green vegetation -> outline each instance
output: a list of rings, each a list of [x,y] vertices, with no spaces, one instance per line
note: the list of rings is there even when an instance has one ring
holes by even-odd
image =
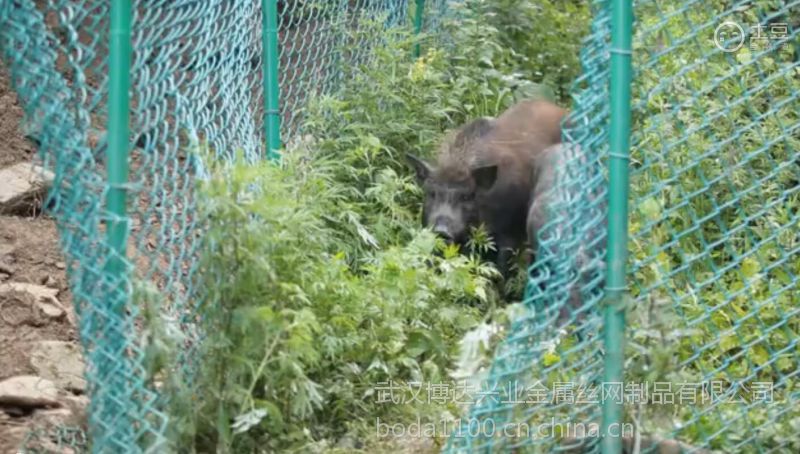
[[[393,380],[443,380],[460,336],[478,321],[478,311],[465,303],[471,299],[486,299],[489,269],[466,257],[451,254],[435,257],[436,242],[431,233],[419,232],[404,246],[377,244],[372,253],[363,256],[355,270],[347,263],[342,245],[358,241],[350,233],[352,214],[345,213],[348,191],[333,179],[335,164],[315,160],[304,162],[296,155],[288,155],[283,169],[265,163],[257,166],[241,165],[229,170],[217,169],[205,189],[211,226],[206,239],[209,245],[204,274],[211,290],[203,328],[210,334],[205,343],[201,388],[206,391],[196,410],[199,446],[230,445],[234,452],[248,452],[259,446],[279,450],[341,435],[344,431],[373,423],[373,416],[407,409],[374,403],[373,391],[378,383]],[[248,435],[227,434],[221,421],[237,420],[233,426]]]

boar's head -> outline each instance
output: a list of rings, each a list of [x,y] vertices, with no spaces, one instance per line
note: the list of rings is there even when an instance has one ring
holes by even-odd
[[[414,170],[417,181],[424,190],[423,225],[430,228],[449,244],[454,243],[464,245],[468,239],[471,227],[477,227],[481,221],[479,208],[484,194],[492,188],[497,178],[498,168],[496,164],[474,165],[475,160],[480,158],[481,148],[485,146],[479,139],[491,129],[492,119],[480,118],[464,126],[446,146],[436,165],[431,164],[413,155],[408,154],[407,158]]]

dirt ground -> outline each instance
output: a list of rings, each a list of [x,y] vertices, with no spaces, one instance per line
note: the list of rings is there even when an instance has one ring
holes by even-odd
[[[36,151],[33,144],[25,138],[20,126],[23,113],[22,107],[17,104],[17,98],[10,86],[10,76],[5,66],[0,66],[0,168],[31,159]]]
[[[0,293],[0,383],[12,377],[41,375],[41,368],[37,368],[33,352],[42,341],[57,341],[80,351],[63,256],[61,252],[54,220],[35,208],[32,215],[18,216],[0,215],[0,287],[23,284],[36,284],[38,288],[51,289],[55,296],[55,314],[40,311],[28,293],[8,291]],[[0,64],[0,169],[22,162],[32,162],[35,158],[35,145],[25,137],[22,127],[23,111],[11,87],[8,69]],[[32,429],[42,429],[42,425],[57,419],[64,411],[21,405],[10,405],[0,404],[0,453],[17,453],[21,443]],[[61,395],[73,400],[81,399],[81,391],[74,389],[60,389]],[[61,358],[50,358],[56,362]]]

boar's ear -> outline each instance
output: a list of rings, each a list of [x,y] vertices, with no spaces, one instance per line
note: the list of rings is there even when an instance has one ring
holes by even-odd
[[[417,181],[421,184],[426,180],[432,171],[431,166],[427,163],[419,158],[409,153],[406,153],[406,158],[413,168],[415,172]]]
[[[476,183],[477,188],[480,190],[489,190],[494,184],[497,177],[497,165],[488,165],[473,169],[471,173]]]

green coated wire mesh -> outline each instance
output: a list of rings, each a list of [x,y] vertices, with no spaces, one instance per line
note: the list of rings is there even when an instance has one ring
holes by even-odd
[[[104,130],[107,115],[110,2],[99,0],[0,0],[0,47],[12,75],[13,87],[25,109],[28,135],[38,141],[40,158],[56,174],[48,205],[58,225],[79,321],[80,338],[84,348],[90,397],[88,438],[93,452],[160,452],[168,447],[168,418],[156,383],[147,380],[151,360],[147,334],[137,329],[143,318],[158,316],[166,329],[182,334],[186,344],[182,351],[183,370],[174,371],[179,381],[192,379],[192,347],[200,338],[194,323],[201,296],[195,283],[199,226],[194,218],[193,180],[204,175],[198,161],[184,150],[202,140],[224,160],[239,151],[251,160],[264,156],[264,133],[261,58],[262,1],[132,0],[131,137],[128,224],[130,230],[125,275],[117,279],[102,271],[113,252],[103,240],[106,223],[112,219],[103,204],[107,192]],[[393,26],[407,23],[410,4],[405,0],[296,1],[278,1],[282,135],[289,138],[300,131],[303,106],[307,98],[336,90],[339,65],[369,58],[371,45]],[[57,435],[31,434],[31,441],[45,435],[63,439],[61,445],[79,449],[86,446]],[[168,304],[162,307],[152,298],[154,286]],[[116,302],[128,300],[138,303],[117,308]],[[443,11],[443,3],[430,11]]]
[[[666,351],[654,350],[645,354],[630,352],[629,378],[640,382],[649,372],[645,365],[667,359],[657,381],[663,396],[675,395],[674,400],[637,412],[644,430],[655,432],[657,421],[674,412],[680,423],[661,427],[665,436],[728,452],[797,452],[800,440],[792,430],[800,421],[796,381],[800,368],[798,345],[800,321],[796,302],[800,301],[798,232],[800,160],[800,1],[712,2],[689,1],[670,5],[652,1],[640,3],[635,65],[638,69],[634,103],[636,115],[633,200],[631,289],[638,311],[631,315],[633,341],[645,348],[659,344],[670,346]],[[651,313],[661,313],[661,320],[652,320]]]
[[[605,209],[601,202],[607,182],[603,163],[610,154],[607,144],[610,22],[608,1],[594,1],[594,18],[582,52],[583,76],[574,84],[572,113],[563,137],[571,146],[559,169],[550,224],[538,232],[542,243],[527,287],[524,313],[514,322],[476,396],[468,418],[450,435],[446,451],[599,452],[600,401],[604,398],[624,403],[625,418],[613,434],[622,435],[628,452],[756,452],[796,452],[800,448],[797,379],[800,368],[798,360],[800,241],[798,234],[800,164],[800,1],[635,1],[632,150],[631,155],[630,252],[625,383],[602,383],[603,345],[597,330],[602,318],[604,226]],[[555,324],[558,311],[571,308],[570,323]],[[580,288],[580,304],[571,304],[570,291]]]

